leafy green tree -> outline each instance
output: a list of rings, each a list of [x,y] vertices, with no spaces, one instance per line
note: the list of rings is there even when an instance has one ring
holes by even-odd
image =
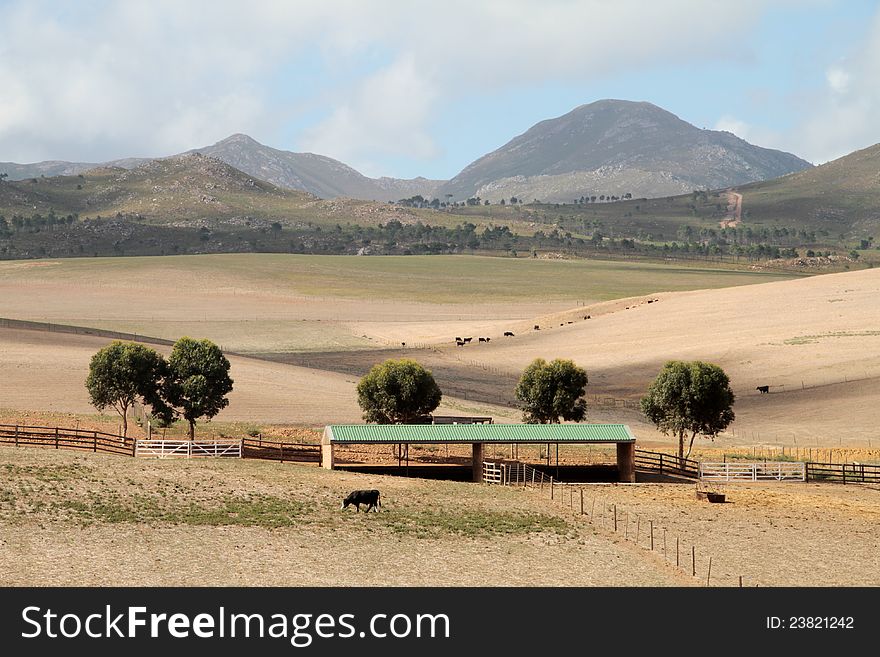
[[[229,377],[230,364],[218,346],[208,339],[198,340],[183,336],[174,345],[168,360],[168,374],[162,390],[163,397],[168,404],[176,409],[189,424],[189,439],[194,439],[196,420],[202,417],[211,418],[228,405],[227,394],[233,390],[233,380]]]
[[[167,366],[162,356],[152,349],[140,344],[116,341],[96,352],[92,358],[86,384],[92,403],[99,411],[112,406],[123,420],[123,436],[127,436],[127,413],[132,404],[139,399],[146,405],[151,406],[154,412],[162,416],[167,415],[168,409],[160,396],[160,387],[167,372]]]
[[[586,414],[586,402],[583,397],[588,379],[585,370],[577,366],[570,360],[556,359],[549,363],[538,357],[524,371],[515,389],[515,396],[520,402],[524,422],[537,424],[560,423],[560,418],[569,421],[582,421]]]
[[[440,403],[442,394],[430,371],[415,361],[408,359],[387,360],[383,363],[375,365],[360,381],[357,386],[358,402],[362,410],[365,421],[381,424],[400,424],[409,423],[432,412]]]
[[[647,396],[641,400],[642,411],[663,433],[677,436],[679,440],[679,458],[686,458],[690,455],[695,437],[699,434],[713,439],[736,418],[732,407],[736,398],[730,387],[728,375],[717,365],[696,361],[689,362],[677,361],[668,361],[648,389]],[[687,453],[684,452],[684,443],[688,433],[690,437]]]

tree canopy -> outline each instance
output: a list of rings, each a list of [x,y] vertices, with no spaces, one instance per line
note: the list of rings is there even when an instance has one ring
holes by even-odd
[[[183,336],[174,345],[168,361],[168,374],[165,380],[162,391],[164,399],[172,406],[179,409],[180,414],[189,424],[189,438],[194,438],[196,420],[201,417],[212,418],[229,403],[226,395],[233,390],[233,380],[229,377],[230,364],[218,346],[208,339],[198,340]]]
[[[100,350],[92,357],[86,384],[92,403],[99,411],[112,406],[122,419],[123,427],[122,434],[127,436],[127,413],[132,404],[139,399],[146,405],[152,406],[154,412],[165,415],[168,410],[160,396],[160,387],[167,372],[166,364],[162,356],[152,349],[140,344],[116,341]]]
[[[400,424],[409,423],[432,412],[440,403],[442,394],[431,373],[415,361],[408,359],[386,361],[373,367],[360,381],[357,386],[358,402],[362,410],[365,421],[381,424]]]
[[[695,437],[700,434],[712,439],[735,419],[732,407],[736,398],[729,385],[729,378],[719,366],[699,361],[686,362],[680,361],[668,361],[648,389],[647,394],[641,401],[642,412],[664,433],[677,436],[679,440],[679,458],[686,458],[690,455]],[[686,434],[690,434],[689,446],[685,455],[684,444]]]
[[[586,402],[583,397],[588,380],[586,372],[570,360],[556,359],[549,363],[538,357],[524,371],[515,389],[515,395],[523,412],[523,422],[536,424],[559,423],[561,419],[569,421],[582,421],[586,415]]]

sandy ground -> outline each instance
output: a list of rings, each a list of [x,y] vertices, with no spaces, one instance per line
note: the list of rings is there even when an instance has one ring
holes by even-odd
[[[714,488],[726,494],[727,504],[712,504],[695,498],[695,484],[592,485],[584,487],[589,512],[593,498],[597,499],[596,524],[610,529],[613,525],[612,504],[617,506],[619,534],[629,533],[629,540],[634,541],[638,522],[640,526],[639,546],[650,548],[649,521],[654,522],[655,552],[662,554],[665,529],[668,561],[675,561],[675,539],[679,538],[680,558],[686,571],[691,568],[691,547],[696,546],[698,578],[706,579],[709,556],[712,560],[712,580],[721,585],[736,585],[741,574],[745,585],[778,586],[880,586],[880,490],[876,487],[787,482],[768,484],[731,484]]]
[[[0,585],[476,585],[489,586],[544,585],[581,586],[691,585],[695,582],[657,557],[580,522],[569,513],[521,491],[464,484],[361,475],[255,461],[149,461],[67,452],[5,447],[0,451]],[[186,509],[188,504],[215,507],[230,495],[271,495],[291,505],[306,504],[309,509],[290,526],[274,528],[227,523],[195,525],[187,521],[109,521],[82,515],[104,505],[139,505],[131,500],[147,500],[151,506]],[[458,523],[460,516],[481,518],[490,525],[497,514],[530,513],[559,522],[560,529],[509,533],[465,532],[423,519],[425,513],[440,513],[443,523]],[[339,511],[339,501],[349,490],[374,486],[382,489],[383,511],[379,515]]]

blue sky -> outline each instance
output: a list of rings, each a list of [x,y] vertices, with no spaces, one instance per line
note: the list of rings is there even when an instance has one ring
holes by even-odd
[[[129,156],[161,156],[208,144],[240,131],[277,148],[334,156],[369,175],[446,178],[537,122],[601,98],[651,101],[699,127],[727,129],[758,145],[783,149],[818,163],[880,141],[880,9],[875,1],[667,0],[650,4],[633,0],[485,0],[430,2],[327,0],[321,3],[274,0],[98,1],[0,0],[0,161],[72,160],[99,161]]]

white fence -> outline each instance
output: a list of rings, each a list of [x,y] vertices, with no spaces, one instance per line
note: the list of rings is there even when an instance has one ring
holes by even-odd
[[[745,481],[806,481],[806,463],[802,462],[735,462],[713,463],[701,462],[699,468],[699,479],[705,481],[722,481],[726,482]]]
[[[483,482],[490,484],[501,484],[504,482],[503,475],[503,466],[499,463],[484,461],[483,464]]]
[[[160,458],[179,457],[183,458],[202,457],[228,457],[241,458],[241,441],[199,441],[150,439],[136,441],[135,456],[140,457],[153,457]]]

